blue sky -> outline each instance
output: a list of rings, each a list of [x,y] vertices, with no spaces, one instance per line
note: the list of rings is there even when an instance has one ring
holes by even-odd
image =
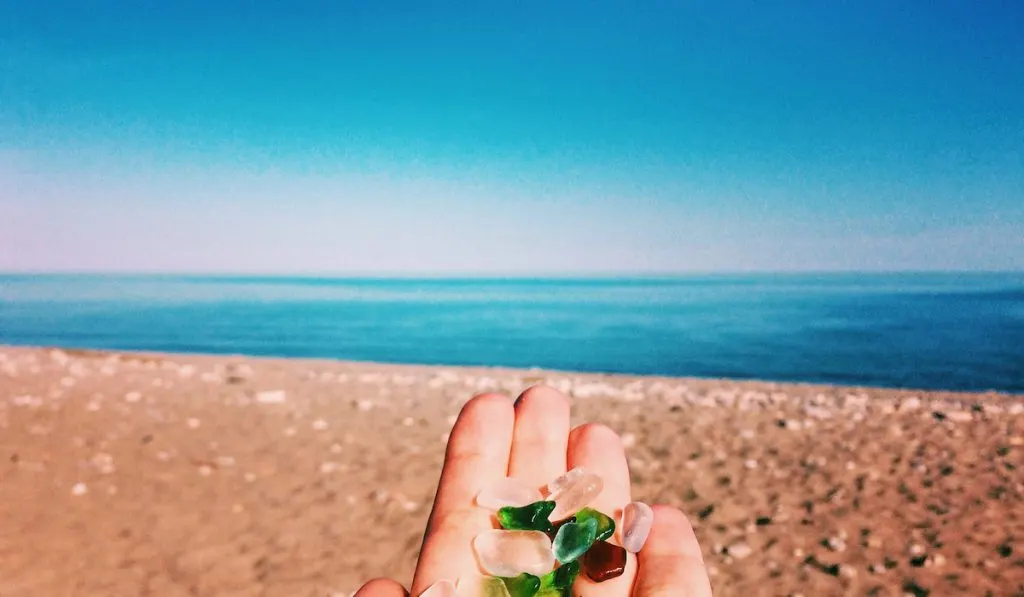
[[[956,269],[1024,269],[1024,5],[1018,2],[515,2],[31,2],[0,0],[0,263],[0,270],[90,270],[417,274]]]

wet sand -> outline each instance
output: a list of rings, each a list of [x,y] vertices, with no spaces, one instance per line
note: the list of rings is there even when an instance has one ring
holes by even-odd
[[[363,581],[382,574],[409,583],[437,478],[448,432],[461,405],[475,392],[498,391],[514,395],[530,385],[545,382],[574,396],[574,422],[597,421],[619,430],[627,446],[636,499],[678,505],[690,516],[701,539],[716,595],[932,595],[1024,596],[1024,396],[936,393],[772,383],[580,374],[500,369],[382,365],[328,361],[160,355],[0,347],[0,597],[123,596],[348,597]]]

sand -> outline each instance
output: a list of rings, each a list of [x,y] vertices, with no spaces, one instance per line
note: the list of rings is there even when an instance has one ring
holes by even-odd
[[[620,431],[628,448],[636,499],[677,505],[690,515],[702,542],[716,595],[1024,595],[1024,398],[994,394],[933,393],[769,383],[578,374],[500,369],[381,365],[326,361],[131,354],[0,347],[0,596],[202,596],[347,597],[365,580],[382,574],[409,583],[438,475],[448,432],[462,403],[477,391],[514,393],[544,382],[573,395],[575,422],[599,421]]]

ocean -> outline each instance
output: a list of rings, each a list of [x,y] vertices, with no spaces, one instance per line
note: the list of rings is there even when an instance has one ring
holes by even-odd
[[[1024,273],[958,274],[818,274],[689,276],[668,278],[534,279],[404,279],[134,275],[0,275],[0,344],[289,357],[322,357],[379,362],[530,367],[577,371],[752,379],[928,389],[1024,391]]]

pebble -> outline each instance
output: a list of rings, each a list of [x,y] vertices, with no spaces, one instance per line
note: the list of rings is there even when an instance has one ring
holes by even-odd
[[[139,401],[142,397],[141,393],[136,391],[132,391],[125,394],[124,398],[126,402],[131,403],[135,403]]]
[[[603,490],[603,481],[600,476],[587,472],[582,468],[576,467],[549,483],[548,488],[548,500],[556,502],[556,507],[549,517],[554,522],[568,517],[590,504]]]
[[[637,553],[641,551],[648,537],[653,525],[654,515],[652,508],[643,502],[635,501],[629,504],[623,509],[622,520],[622,546],[631,553]]]
[[[79,482],[72,486],[71,491],[71,495],[78,497],[85,495],[88,491],[87,484]]]
[[[90,463],[102,474],[112,474],[115,470],[114,461],[112,456],[108,453],[100,452],[93,456]]]
[[[836,537],[829,537],[827,540],[827,545],[830,550],[837,552],[841,552],[845,551],[847,546],[845,542],[842,538]]]
[[[286,401],[286,393],[282,390],[269,390],[258,392],[255,396],[256,401],[263,404],[278,404]]]
[[[360,412],[367,412],[374,408],[374,403],[369,400],[359,400],[357,403],[357,407]]]
[[[329,425],[328,425],[327,421],[321,418],[319,418],[312,422],[311,427],[315,430],[321,431],[328,429]]]
[[[492,484],[480,491],[476,498],[477,505],[494,511],[506,506],[520,507],[542,500],[540,490],[531,487],[521,480],[511,477],[496,479]]]
[[[726,551],[728,555],[738,560],[743,559],[751,555],[753,552],[752,548],[745,542],[739,542],[727,547]]]
[[[635,434],[631,433],[626,433],[621,435],[621,440],[623,447],[627,449],[635,446],[636,442],[636,438]]]
[[[904,400],[900,404],[900,411],[911,411],[919,409],[922,405],[921,400],[914,396],[912,396]]]
[[[472,543],[480,565],[486,573],[495,576],[513,577],[525,572],[537,576],[543,576],[554,568],[555,560],[551,541],[545,533],[538,531],[487,530],[477,535]]]

